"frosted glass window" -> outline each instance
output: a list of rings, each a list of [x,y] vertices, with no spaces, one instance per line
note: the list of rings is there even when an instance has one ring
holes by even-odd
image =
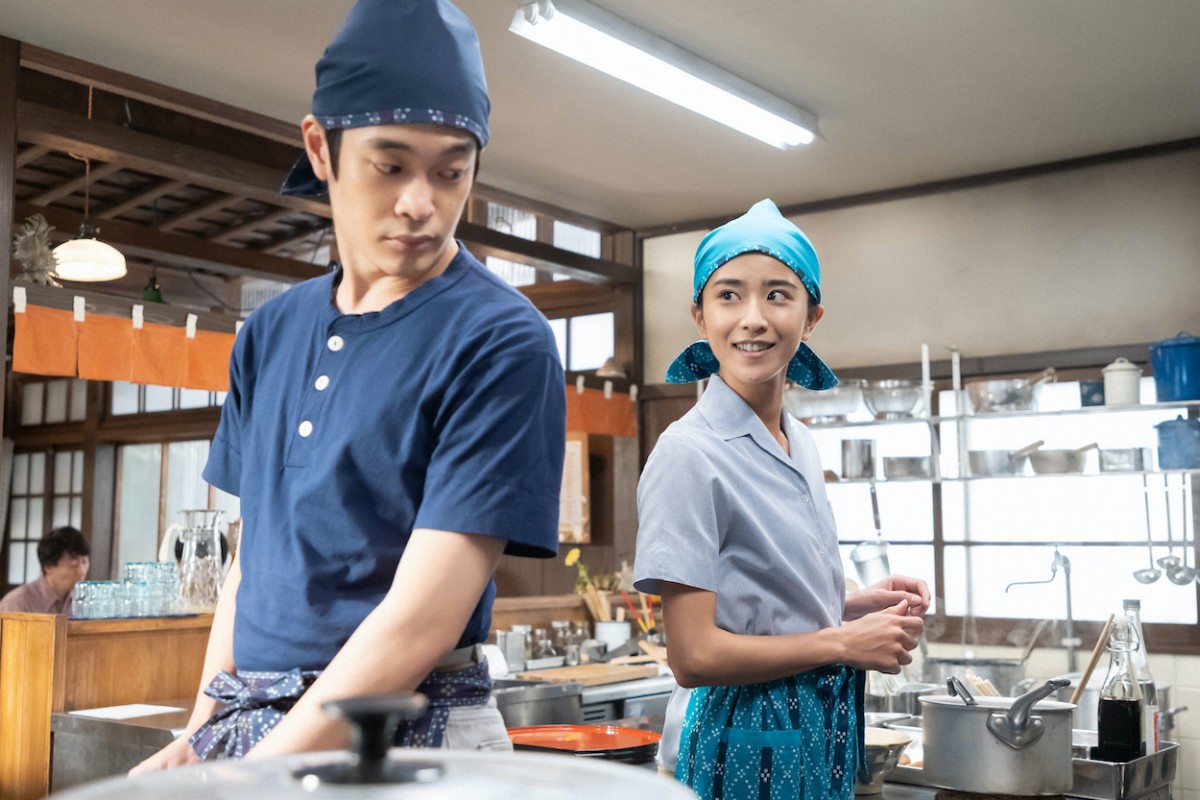
[[[46,455],[43,451],[30,454],[29,491],[30,494],[41,494],[45,491]]]
[[[567,361],[567,339],[568,321],[565,317],[548,320],[556,341],[560,363],[565,368]]]
[[[13,543],[10,547],[9,567],[8,571],[7,582],[11,586],[16,586],[26,582],[25,575],[25,562],[27,545],[23,543]]]
[[[24,498],[14,498],[10,504],[10,530],[14,539],[20,539],[29,538],[28,511],[28,500]]]
[[[210,404],[210,393],[203,390],[188,389],[184,388],[179,390],[179,408],[184,409],[207,408]]]
[[[111,411],[112,415],[116,416],[137,414],[139,410],[139,387],[131,383],[118,381],[111,384],[112,388]]]
[[[569,324],[569,369],[573,371],[593,370],[602,366],[614,353],[614,315],[610,312],[572,317]]]
[[[489,202],[487,206],[487,228],[529,240],[537,240],[537,220],[534,214],[500,204]]]
[[[555,220],[553,224],[553,245],[559,248],[595,258],[599,258],[601,253],[601,236],[599,232],[561,221]]]
[[[117,565],[130,561],[157,560],[159,533],[159,507],[162,445],[157,444],[122,446],[120,453],[120,488],[118,500],[118,542]]]
[[[45,424],[53,424],[65,422],[67,418],[69,395],[69,382],[65,380],[54,380],[46,383],[46,393]]]
[[[182,510],[208,508],[208,486],[202,478],[202,472],[208,456],[209,442],[205,440],[185,442],[174,442],[168,445],[167,488],[167,515],[170,520],[178,520],[177,513]]]
[[[169,387],[150,385],[144,385],[144,411],[149,413],[173,410],[173,389]]]
[[[83,421],[86,417],[87,389],[87,381],[79,379],[73,379],[70,383],[70,402],[69,421]]]
[[[15,494],[23,494],[27,493],[29,484],[29,454],[20,453],[13,456],[13,471],[12,492]]]
[[[70,521],[69,524],[77,528],[82,528],[82,498],[77,496],[71,499]]]
[[[222,406],[225,401],[228,392],[221,391],[216,393],[215,405]]]
[[[25,426],[42,425],[45,390],[45,384],[41,382],[23,384],[22,391],[21,414],[21,424]]]
[[[54,470],[53,493],[57,495],[69,494],[71,490],[73,469],[72,468],[73,452],[68,451],[54,453]]]
[[[40,539],[44,531],[44,523],[45,515],[44,506],[45,500],[41,497],[31,497],[29,500],[27,538],[34,539]]]
[[[72,462],[72,474],[70,491],[74,494],[82,494],[83,490],[83,473],[84,461],[82,452],[76,450]]]
[[[71,524],[71,497],[55,497],[52,503],[51,528],[56,528]]]
[[[536,271],[533,267],[490,256],[485,258],[485,264],[489,270],[510,285],[516,287],[528,286],[536,282]]]

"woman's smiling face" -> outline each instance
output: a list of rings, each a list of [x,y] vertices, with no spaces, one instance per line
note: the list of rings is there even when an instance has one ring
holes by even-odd
[[[719,364],[721,378],[741,395],[747,396],[740,388],[777,381],[781,390],[788,365],[802,341],[807,340],[824,311],[819,305],[810,316],[808,293],[797,274],[779,261],[763,253],[752,252],[733,258],[715,271],[704,287],[698,304],[693,306],[692,313],[702,337],[708,339]]]

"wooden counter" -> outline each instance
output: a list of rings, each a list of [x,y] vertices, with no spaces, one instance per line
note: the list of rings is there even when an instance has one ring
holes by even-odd
[[[196,696],[212,616],[99,620],[69,620],[62,615],[13,613],[0,615],[0,796],[9,800],[33,800],[49,793],[51,713],[126,704],[163,702],[175,698]]]

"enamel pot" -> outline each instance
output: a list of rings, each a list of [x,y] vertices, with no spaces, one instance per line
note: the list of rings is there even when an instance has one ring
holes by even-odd
[[[1072,704],[1044,699],[1068,682],[1056,679],[1020,697],[981,697],[967,705],[962,698],[943,695],[921,697],[924,750],[923,779],[930,785],[962,792],[1027,796],[1064,794],[1073,787],[1071,735]]]

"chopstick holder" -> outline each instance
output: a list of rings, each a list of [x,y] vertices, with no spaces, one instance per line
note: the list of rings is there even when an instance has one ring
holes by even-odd
[[[1078,685],[1072,695],[1070,701],[1073,705],[1078,703],[1108,641],[1115,621],[1115,613],[1110,615],[1101,632],[1085,670],[1082,674]]]

